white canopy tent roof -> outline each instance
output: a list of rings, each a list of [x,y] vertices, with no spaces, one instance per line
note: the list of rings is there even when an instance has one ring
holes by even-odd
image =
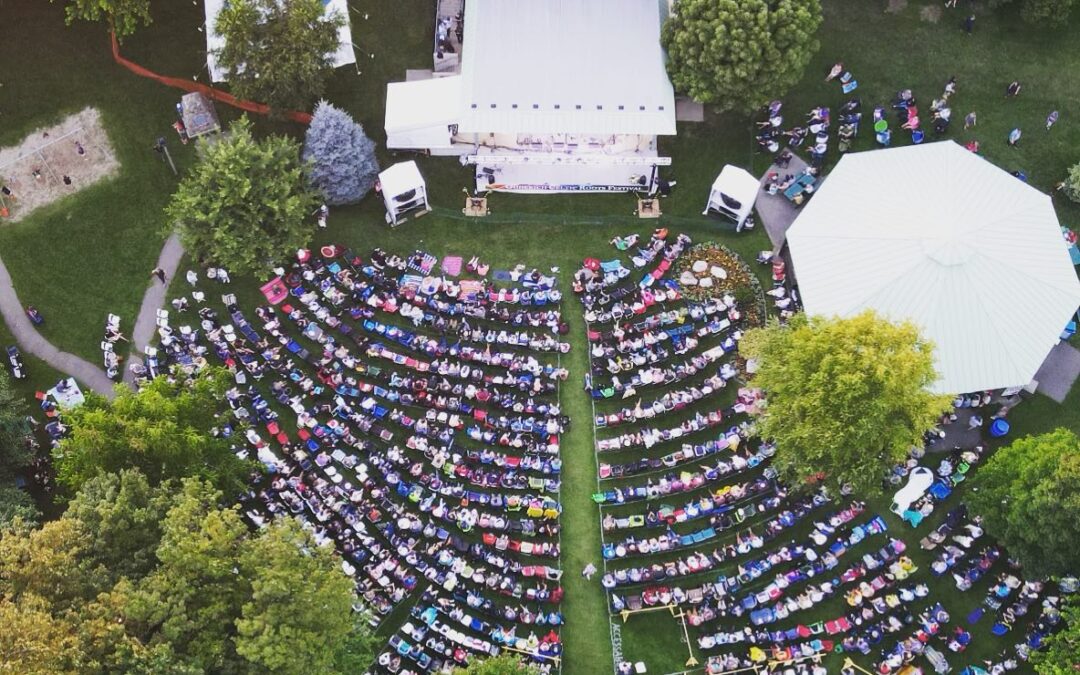
[[[219,67],[214,56],[214,51],[223,47],[225,40],[215,32],[215,26],[218,15],[226,4],[228,0],[204,0],[205,20],[205,30],[207,42],[207,63],[213,82],[225,82],[227,75],[226,71]],[[327,13],[335,11],[345,20],[343,26],[339,29],[338,48],[330,59],[334,67],[356,63],[351,36],[350,18],[347,0],[321,0]]]
[[[426,190],[426,184],[415,161],[398,162],[379,173],[379,185],[391,223],[396,224],[400,215],[416,208],[428,209],[428,204]]]
[[[462,117],[459,130],[466,133],[523,133],[628,134],[671,135],[676,133],[674,93],[666,72],[660,40],[660,5],[654,0],[470,0],[466,3],[462,63]]]
[[[470,0],[466,3],[461,75],[389,85],[385,122],[389,147],[433,148],[427,144],[405,145],[401,143],[427,139],[427,133],[410,140],[410,132],[457,124],[460,133],[500,134],[671,135],[676,133],[674,93],[666,72],[660,40],[660,5],[654,0]]]
[[[387,90],[385,125],[388,148],[450,148],[452,137],[448,128],[457,122],[461,113],[461,76],[449,76],[431,79],[396,83],[389,83]]]
[[[870,308],[894,320],[911,319],[934,344],[939,379],[932,388],[941,393],[963,393],[1029,384],[1080,303],[1080,285],[1062,238],[1050,197],[951,141],[845,155],[786,234],[806,312],[811,314],[849,316]]]
[[[734,220],[739,229],[753,209],[759,189],[759,181],[754,176],[744,169],[729,164],[724,166],[721,172],[713,183],[706,208],[703,215],[707,215],[711,211],[716,211]]]

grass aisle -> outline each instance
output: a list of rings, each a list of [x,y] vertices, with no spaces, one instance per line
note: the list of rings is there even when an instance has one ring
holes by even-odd
[[[581,385],[589,363],[586,327],[577,297],[569,297],[564,303],[563,314],[571,326],[570,339],[574,347],[564,360],[571,374],[562,395],[565,412],[572,417],[570,432],[563,439],[563,557],[564,580],[568,599],[566,606],[567,625],[563,633],[566,657],[564,672],[570,674],[612,673],[613,667],[605,595],[598,581],[599,575],[586,582],[580,572],[589,561],[601,569],[599,516],[590,498],[596,487],[597,467],[593,450],[592,401]],[[564,270],[563,281],[564,289],[569,287],[570,270]]]

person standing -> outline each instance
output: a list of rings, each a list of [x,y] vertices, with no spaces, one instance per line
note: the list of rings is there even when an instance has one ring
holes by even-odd
[[[587,579],[591,581],[592,576],[597,572],[596,566],[590,561],[584,568],[582,572],[582,576]]]
[[[975,14],[970,14],[966,19],[963,25],[963,29],[967,35],[971,35],[973,33],[973,29],[975,21]]]
[[[151,272],[151,277],[156,277],[163,285],[166,280],[166,276],[164,270],[159,267],[155,267]]]
[[[188,270],[186,274],[186,279],[188,283],[194,287],[198,284],[198,274],[193,270]]]
[[[965,116],[964,131],[977,125],[977,116],[976,112],[972,111]]]

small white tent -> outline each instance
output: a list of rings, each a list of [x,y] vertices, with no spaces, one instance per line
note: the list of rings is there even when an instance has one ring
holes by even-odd
[[[436,155],[441,150],[449,150],[452,145],[451,127],[456,125],[461,115],[461,76],[449,76],[430,79],[388,84],[384,127],[387,135],[387,148],[395,149],[426,148]]]
[[[1080,304],[1080,284],[1065,245],[1050,197],[952,141],[845,154],[786,234],[806,312],[812,314],[850,316],[870,308],[894,320],[909,320],[921,327],[924,337],[934,343],[938,380],[932,388],[938,392],[954,394],[1028,385]]]
[[[419,209],[426,213],[429,209],[425,182],[414,160],[394,164],[379,174],[379,184],[387,212],[387,220],[392,226],[401,223],[404,215],[413,210]]]
[[[741,231],[747,218],[751,214],[759,189],[759,181],[746,170],[729,164],[724,166],[712,186],[706,208],[702,215],[708,215],[713,211],[735,221],[737,231]]]

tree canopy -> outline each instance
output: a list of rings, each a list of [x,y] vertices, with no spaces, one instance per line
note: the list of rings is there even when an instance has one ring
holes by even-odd
[[[183,243],[190,255],[244,273],[254,273],[265,270],[270,262],[291,255],[308,244],[313,234],[312,216],[320,203],[320,196],[309,185],[301,165],[298,142],[285,136],[272,136],[258,141],[252,136],[250,122],[244,117],[231,125],[227,137],[203,146],[201,159],[181,182],[166,210],[169,221],[176,224]]]
[[[1063,191],[1069,199],[1075,202],[1080,202],[1080,162],[1070,168],[1066,178],[1062,186]]]
[[[150,0],[69,0],[65,10],[66,23],[70,26],[75,20],[95,21],[106,21],[110,30],[114,31],[119,40],[134,33],[140,25],[146,26],[152,22],[150,14]]]
[[[244,675],[359,672],[348,667],[371,662],[370,631],[353,613],[354,582],[342,572],[331,548],[320,547],[296,520],[285,517],[254,533],[243,523],[237,507],[221,508],[222,494],[198,477],[152,485],[142,474],[132,470],[121,475],[105,475],[89,480],[61,517],[35,530],[20,521],[0,536],[0,619],[7,629],[0,638],[0,672],[96,675],[111,672],[186,675],[208,672]],[[132,555],[133,562],[114,568],[123,552]],[[11,629],[25,630],[25,640],[12,640]]]
[[[739,347],[744,355],[757,361],[759,369],[752,382],[765,390],[769,404],[759,423],[762,437],[773,439],[778,447],[774,461],[782,476],[801,485],[821,479],[833,487],[849,484],[864,493],[877,494],[885,472],[898,461],[902,461],[911,447],[922,443],[922,434],[935,425],[938,416],[949,407],[949,397],[932,394],[925,388],[935,381],[932,346],[923,340],[913,323],[890,323],[870,311],[847,319],[797,316],[785,326],[775,322],[764,328],[748,331]]]
[[[1080,599],[1073,595],[1066,598],[1061,611],[1061,629],[1045,637],[1041,649],[1032,652],[1031,661],[1037,675],[1069,675],[1077,671],[1077,665],[1080,661]]]
[[[0,368],[0,484],[12,482],[17,474],[32,461],[33,454],[27,443],[28,426],[26,420],[26,408],[22,398],[14,391],[12,381],[7,371]]]
[[[472,660],[466,668],[458,668],[454,670],[454,675],[539,675],[540,671],[535,665],[523,663],[519,655],[507,651],[498,656],[480,660]]]
[[[1010,554],[1020,560],[1028,576],[1035,578],[1076,572],[1080,567],[1080,550],[1075,546],[1080,537],[1080,440],[1074,432],[1062,428],[1046,434],[1021,438],[998,450],[974,476],[968,502],[972,511],[984,517],[987,530],[1002,542]]]
[[[12,381],[6,370],[0,369],[0,529],[7,527],[17,516],[29,522],[36,522],[40,517],[40,512],[29,493],[16,487],[16,478],[33,460],[33,451],[27,443],[29,430],[26,420],[26,410],[24,402],[14,391]]]
[[[356,123],[349,114],[325,101],[320,101],[315,109],[312,121],[307,130],[302,157],[308,164],[307,169],[310,182],[324,197],[327,204],[340,205],[358,202],[371,190],[377,180],[379,168],[375,155],[375,143],[365,135],[362,126]]]
[[[193,380],[171,383],[164,377],[157,378],[137,392],[121,387],[113,402],[91,392],[85,403],[65,414],[71,431],[53,452],[58,483],[74,494],[91,478],[101,474],[137,467],[153,485],[166,480],[198,475],[232,496],[244,488],[254,464],[238,459],[231,449],[229,441],[213,433],[227,380],[221,370],[210,370]]]
[[[321,0],[230,0],[218,15],[215,28],[225,44],[214,52],[219,66],[226,70],[229,84],[234,94],[240,97],[266,103],[273,113],[305,109],[323,93],[326,81],[332,70],[332,56],[338,48],[338,31],[346,20],[335,12],[328,12]]]
[[[800,79],[806,66],[819,47],[815,34],[822,21],[820,0],[678,0],[672,15],[663,26],[662,41],[668,55],[668,71],[675,89],[701,102],[716,105],[719,109],[749,111],[783,94]]]

